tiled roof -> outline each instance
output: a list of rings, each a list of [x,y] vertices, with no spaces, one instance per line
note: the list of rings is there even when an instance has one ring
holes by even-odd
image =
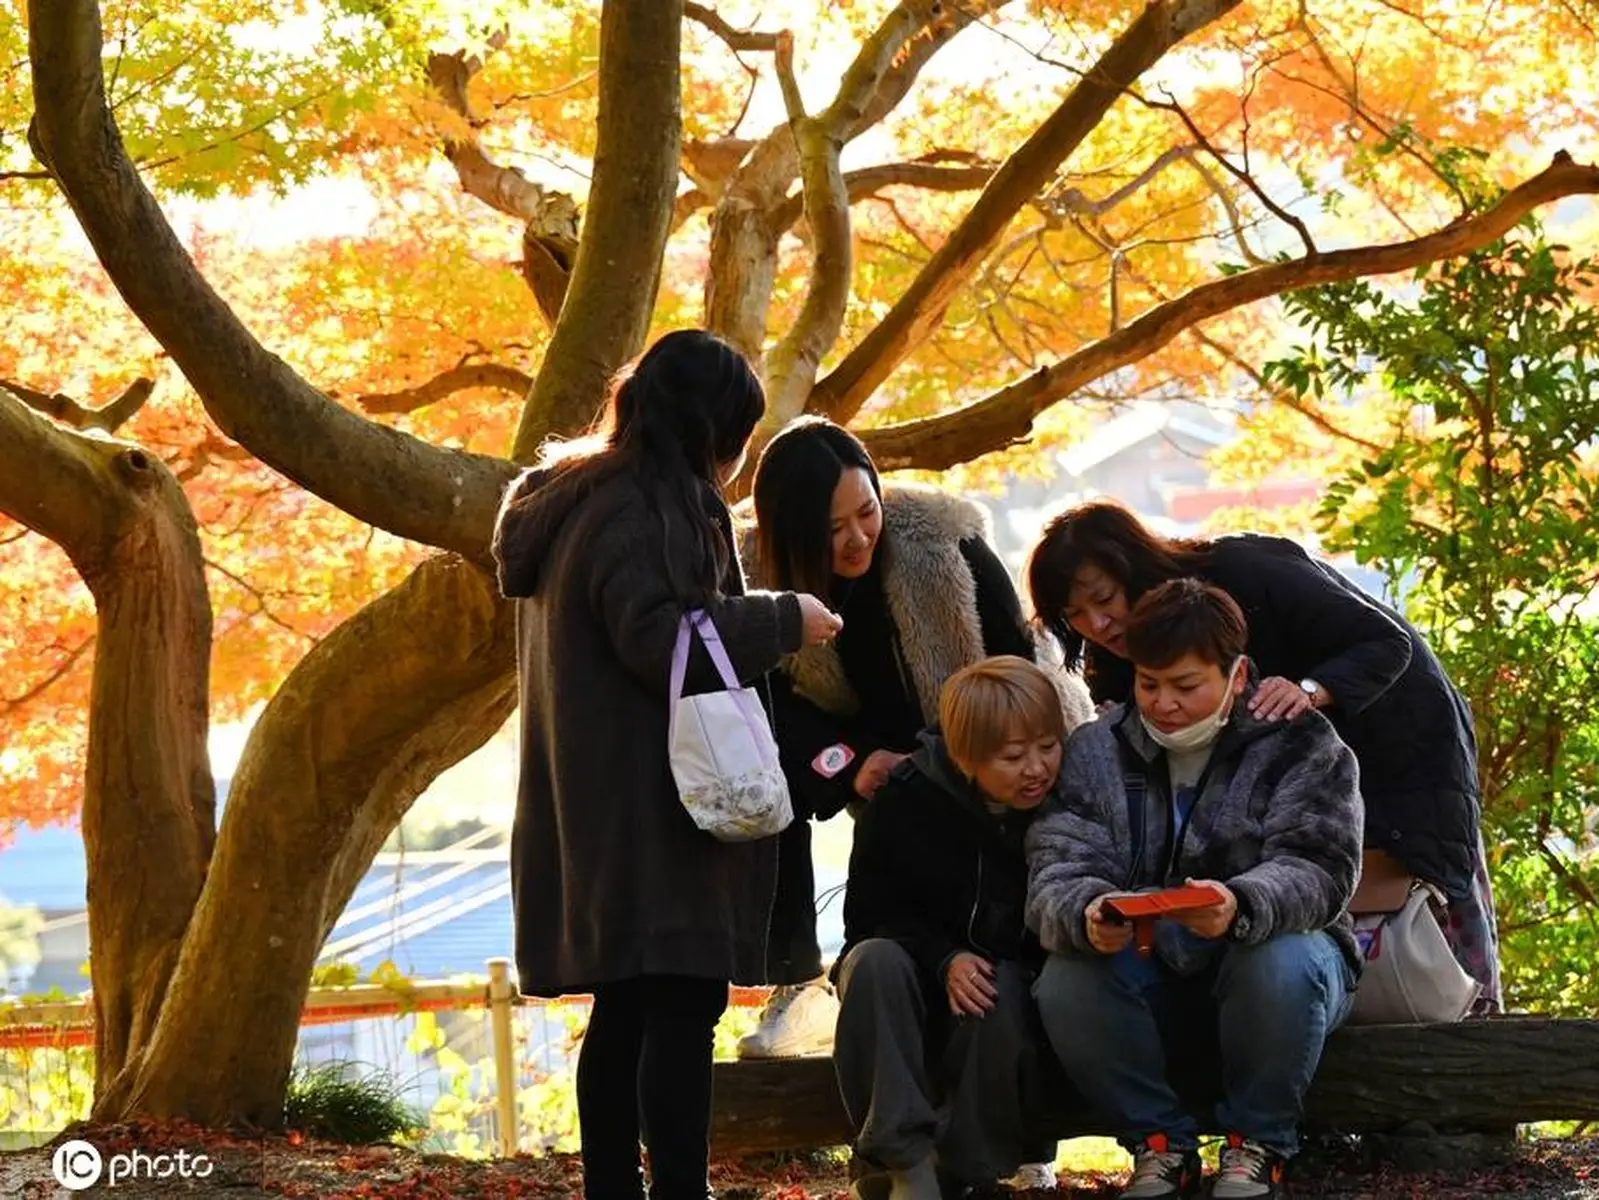
[[[483,975],[488,958],[514,956],[508,848],[503,830],[487,830],[442,851],[380,854],[355,891],[323,949],[320,962],[351,962],[365,974],[388,959],[409,978],[441,979],[460,974]],[[78,830],[70,828],[19,831],[16,841],[0,853],[0,896],[13,905],[35,904],[51,915],[82,910],[84,890],[84,850]],[[837,952],[841,939],[842,896],[833,895],[819,918],[819,932],[825,957]],[[842,872],[818,864],[818,892],[843,884]],[[78,991],[86,984],[72,964],[65,990]]]

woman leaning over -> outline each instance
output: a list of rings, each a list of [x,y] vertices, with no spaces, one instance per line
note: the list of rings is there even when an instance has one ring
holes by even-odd
[[[775,889],[776,842],[723,843],[698,830],[679,800],[667,756],[669,668],[681,618],[688,609],[708,610],[741,679],[757,679],[786,654],[833,637],[839,621],[811,595],[744,593],[721,484],[737,470],[765,402],[759,383],[739,352],[704,331],[678,331],[659,339],[609,397],[606,434],[592,442],[559,447],[511,487],[493,544],[503,593],[517,599],[521,759],[511,864],[519,988],[531,996],[591,992],[595,1002],[576,1071],[586,1196],[593,1200],[641,1200],[640,1135],[649,1148],[653,1200],[705,1200],[713,1035],[732,982],[757,982],[763,972],[764,932]],[[702,649],[697,648],[688,676],[688,691],[720,686]]]
[[[1083,660],[1095,700],[1128,701],[1133,677],[1124,639],[1129,611],[1145,593],[1167,580],[1192,575],[1229,593],[1242,608],[1249,624],[1248,654],[1263,678],[1250,703],[1251,714],[1269,720],[1290,720],[1310,707],[1322,711],[1357,757],[1365,812],[1365,862],[1356,905],[1402,903],[1409,876],[1431,884],[1449,897],[1444,933],[1459,964],[1481,987],[1477,1012],[1496,1011],[1500,1002],[1496,929],[1479,827],[1480,801],[1475,741],[1469,709],[1422,635],[1396,612],[1380,604],[1288,539],[1246,533],[1208,540],[1162,538],[1121,505],[1096,501],[1068,510],[1048,523],[1028,566],[1028,585],[1036,612],[1065,647],[1068,664]],[[1397,884],[1397,903],[1373,894],[1389,881]]]

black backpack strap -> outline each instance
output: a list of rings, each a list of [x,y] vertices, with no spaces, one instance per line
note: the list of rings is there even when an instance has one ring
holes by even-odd
[[[1125,886],[1129,888],[1135,887],[1145,860],[1147,842],[1146,803],[1149,786],[1147,771],[1124,750],[1122,757],[1123,774],[1122,782],[1132,843],[1132,864]]]

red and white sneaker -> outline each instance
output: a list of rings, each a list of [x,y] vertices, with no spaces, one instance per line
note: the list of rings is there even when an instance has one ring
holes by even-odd
[[[1284,1196],[1283,1181],[1286,1158],[1258,1143],[1235,1134],[1229,1134],[1220,1155],[1220,1169],[1211,1192],[1212,1200],[1257,1200]]]
[[[1202,1166],[1197,1149],[1172,1150],[1165,1134],[1151,1134],[1134,1152],[1134,1169],[1128,1184],[1119,1194],[1121,1200],[1160,1200],[1189,1197],[1196,1193],[1201,1182]]]

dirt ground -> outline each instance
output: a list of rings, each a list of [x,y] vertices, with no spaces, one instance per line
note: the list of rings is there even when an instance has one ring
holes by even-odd
[[[250,1138],[172,1125],[99,1127],[73,1133],[95,1147],[102,1159],[102,1179],[80,1194],[135,1198],[220,1194],[233,1198],[314,1197],[329,1200],[419,1200],[518,1197],[542,1200],[581,1195],[578,1160],[567,1155],[482,1162],[446,1156],[426,1156],[393,1147],[351,1147],[292,1138]],[[1599,1200],[1599,1138],[1526,1143],[1507,1165],[1479,1170],[1447,1169],[1404,1173],[1391,1168],[1361,1168],[1353,1162],[1309,1164],[1289,1177],[1293,1195],[1334,1200],[1461,1200],[1493,1196],[1526,1200]],[[838,1155],[774,1156],[715,1165],[712,1181],[721,1200],[846,1200],[847,1169]],[[0,1155],[0,1199],[52,1200],[71,1194],[52,1178],[52,1150],[48,1149]],[[1113,1176],[1064,1176],[1055,1200],[1110,1200],[1120,1180]],[[135,1160],[142,1174],[109,1186],[108,1174],[118,1154],[123,1174]],[[204,1178],[180,1177],[175,1156],[182,1150],[188,1170],[210,1168]],[[167,1168],[167,1178],[151,1179],[147,1172]],[[1025,1193],[1041,1200],[1048,1192]],[[992,1196],[1013,1194],[1000,1187]]]

